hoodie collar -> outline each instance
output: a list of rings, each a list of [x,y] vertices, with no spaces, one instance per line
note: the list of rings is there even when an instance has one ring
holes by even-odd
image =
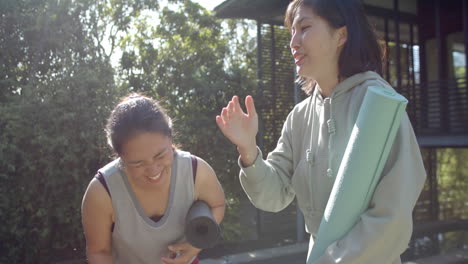
[[[344,93],[348,91],[362,83],[368,80],[375,79],[381,79],[380,75],[373,71],[368,71],[364,72],[358,73],[347,78],[339,83],[338,84],[333,90],[330,96],[333,99],[338,97]],[[314,94],[313,94],[319,102],[323,102],[325,98],[324,99],[320,93],[319,93],[318,89],[314,89]]]
[[[330,135],[328,139],[328,147],[329,151],[328,158],[328,168],[325,174],[329,177],[334,177],[336,174],[332,167],[332,163],[334,156],[334,137],[336,130],[336,126],[334,118],[333,108],[333,104],[334,100],[344,93],[368,80],[375,79],[381,79],[380,75],[372,71],[368,71],[366,72],[358,73],[344,80],[338,84],[332,92],[329,98],[324,98],[322,96],[318,91],[318,89],[314,89],[314,92],[311,100],[314,100],[314,106],[316,103],[321,105],[327,99],[329,100],[329,106],[330,116],[326,123],[328,127],[328,132]],[[312,124],[310,140],[309,147],[306,152],[306,158],[309,163],[313,166],[315,165],[315,158],[318,154],[318,148],[315,148],[315,152],[316,153],[312,154],[314,133],[315,133],[315,114],[312,115]]]

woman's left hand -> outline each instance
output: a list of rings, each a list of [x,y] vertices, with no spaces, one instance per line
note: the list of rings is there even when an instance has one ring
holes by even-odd
[[[192,245],[187,242],[179,242],[168,247],[170,251],[174,256],[175,254],[175,258],[166,257],[162,257],[162,261],[166,264],[190,264],[190,263],[194,258],[201,250],[192,246]]]

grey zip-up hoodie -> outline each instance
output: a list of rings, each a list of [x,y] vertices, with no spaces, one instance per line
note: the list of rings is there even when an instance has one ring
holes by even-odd
[[[317,90],[309,97],[294,107],[284,123],[282,134],[275,149],[263,161],[261,150],[253,165],[244,168],[239,161],[241,168],[240,177],[241,185],[251,201],[256,207],[266,211],[276,212],[282,210],[296,198],[299,206],[304,215],[307,232],[311,234],[309,246],[310,251],[328,200],[342,158],[366,91],[369,86],[381,86],[392,90],[392,87],[376,73],[370,71],[354,75],[339,83],[328,98],[323,98]],[[346,236],[330,245],[323,256],[313,264],[345,263],[350,264],[374,264],[401,263],[400,256],[406,249],[412,233],[412,211],[423,187],[426,176],[418,144],[407,114],[402,119],[396,138],[368,209],[361,216],[359,221]]]

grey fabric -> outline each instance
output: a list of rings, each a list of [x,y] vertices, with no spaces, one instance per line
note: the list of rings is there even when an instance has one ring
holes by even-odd
[[[261,152],[258,148],[258,157],[250,167],[241,167],[240,178],[242,187],[254,205],[262,210],[276,212],[282,210],[296,198],[299,207],[304,215],[307,232],[315,236],[322,218],[336,175],[367,88],[373,86],[393,88],[375,72],[363,72],[350,77],[339,84],[328,98],[324,98],[316,91],[292,110],[284,124],[282,134],[275,149],[269,153],[267,159],[263,161]],[[409,119],[406,113],[403,118],[393,146],[368,209],[361,216],[359,221],[347,235],[330,245],[324,255],[313,264],[339,263],[348,264],[396,264],[400,263],[400,255],[406,248],[410,239],[412,230],[412,210],[423,187],[426,176],[418,144]],[[311,248],[315,239],[309,239]]]
[[[167,245],[183,240],[184,234],[185,219],[188,211],[194,200],[194,183],[192,173],[192,165],[190,153],[182,151],[176,150],[174,156],[174,161],[172,167],[170,190],[170,195],[167,209],[163,216],[159,221],[155,222],[145,214],[129,184],[127,177],[124,171],[120,168],[118,159],[110,163],[101,169],[110,191],[115,218],[115,226],[112,235],[112,252],[114,259],[114,263],[150,264],[162,264],[161,257],[168,253]]]

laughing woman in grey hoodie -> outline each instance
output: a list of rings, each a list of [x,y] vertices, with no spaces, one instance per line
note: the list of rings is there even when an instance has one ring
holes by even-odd
[[[258,131],[258,119],[252,96],[245,97],[246,113],[241,109],[238,97],[234,97],[216,118],[217,123],[223,133],[237,148],[239,153],[240,179],[243,188],[254,205],[262,210],[276,212],[282,210],[296,198],[300,209],[304,214],[307,232],[311,234],[310,249],[313,244],[342,158],[367,87],[378,86],[394,90],[380,75],[382,71],[382,52],[375,34],[367,20],[359,0],[294,0],[289,4],[285,17],[285,23],[291,33],[290,47],[303,88],[309,97],[294,107],[286,119],[277,147],[263,160],[261,151],[257,146],[255,137]],[[412,211],[423,187],[426,176],[419,148],[409,119],[405,113],[401,123],[379,182],[367,209],[356,224],[345,236],[331,244],[324,253],[314,264],[342,263],[351,264],[392,264],[401,263],[400,256],[407,247],[412,231]]]

